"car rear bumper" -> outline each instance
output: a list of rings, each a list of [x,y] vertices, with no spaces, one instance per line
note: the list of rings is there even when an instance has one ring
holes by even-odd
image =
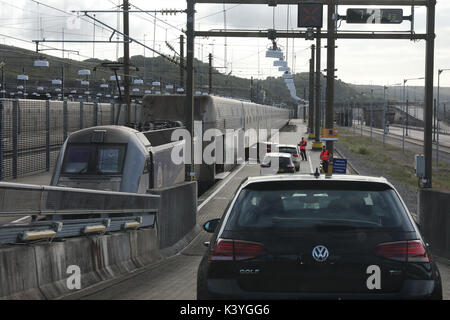
[[[285,293],[263,292],[255,292],[243,291],[238,285],[236,280],[212,279],[207,281],[207,287],[197,299],[222,300],[222,299],[245,300],[263,300],[267,299],[274,300],[391,300],[414,299],[441,299],[440,292],[435,292],[441,290],[437,285],[435,280],[406,280],[401,291],[394,293],[360,293],[356,294],[346,293]]]

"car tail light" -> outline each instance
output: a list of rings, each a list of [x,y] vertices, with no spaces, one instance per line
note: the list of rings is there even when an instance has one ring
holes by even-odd
[[[264,246],[260,243],[247,241],[224,239],[220,238],[217,242],[216,246],[212,250],[209,257],[209,261],[238,261],[252,259],[265,253]]]
[[[210,254],[209,259],[211,261],[232,261],[234,258],[233,240],[221,239],[220,238],[217,242],[216,246],[215,246]]]
[[[296,167],[292,164],[290,164],[285,167],[292,169]]]
[[[261,164],[261,167],[264,168],[269,168],[270,166],[270,164]]]
[[[295,157],[299,157],[299,154],[296,153],[292,155]]]
[[[378,245],[376,253],[381,256],[387,259],[403,262],[416,263],[429,263],[430,261],[426,252],[425,248],[420,240],[413,240],[409,241],[404,241],[385,243]]]
[[[234,250],[235,260],[237,261],[251,259],[256,258],[256,257],[264,254],[265,252],[263,245],[261,243],[245,241],[234,241]]]

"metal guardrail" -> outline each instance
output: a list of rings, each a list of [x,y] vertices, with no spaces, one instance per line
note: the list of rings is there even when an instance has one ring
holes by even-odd
[[[0,217],[8,217],[27,216],[32,217],[32,223],[16,223],[10,222],[0,226],[0,244],[26,242],[44,239],[49,240],[91,234],[96,234],[145,227],[154,227],[161,197],[157,195],[135,194],[60,187],[28,185],[0,182]]]

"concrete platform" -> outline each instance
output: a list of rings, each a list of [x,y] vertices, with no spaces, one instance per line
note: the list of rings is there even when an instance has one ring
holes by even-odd
[[[50,172],[44,172],[36,174],[20,177],[16,179],[9,179],[2,181],[5,182],[18,183],[22,184],[43,185],[50,185],[51,180],[53,172],[53,170]]]

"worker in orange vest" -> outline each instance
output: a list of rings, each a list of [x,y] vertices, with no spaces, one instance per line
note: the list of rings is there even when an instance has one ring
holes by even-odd
[[[302,139],[298,145],[300,146],[300,149],[302,160],[307,161],[307,157],[306,152],[307,141],[303,139],[305,138],[303,136]]]
[[[327,150],[325,145],[324,145],[320,155],[320,158],[324,172],[327,173],[328,173],[328,167],[330,158],[330,154],[328,150]]]

